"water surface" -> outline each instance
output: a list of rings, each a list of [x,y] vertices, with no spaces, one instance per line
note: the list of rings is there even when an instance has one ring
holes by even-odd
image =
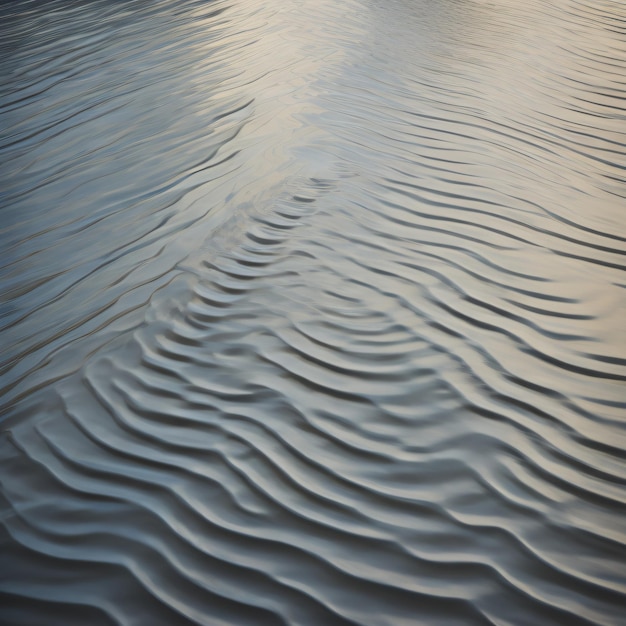
[[[0,4],[1,326],[0,544],[0,621],[12,626],[337,625],[623,625],[626,597],[625,335],[626,241],[626,4],[616,0],[211,0],[19,0]]]

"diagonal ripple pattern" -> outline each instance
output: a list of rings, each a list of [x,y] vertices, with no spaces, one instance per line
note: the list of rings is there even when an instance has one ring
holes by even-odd
[[[210,626],[623,625],[626,602],[626,315],[626,4],[617,0],[280,0],[49,0],[0,3],[0,214],[0,330],[0,623],[12,626]]]

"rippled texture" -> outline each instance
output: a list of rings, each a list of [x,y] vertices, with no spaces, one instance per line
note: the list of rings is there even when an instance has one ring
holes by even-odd
[[[626,3],[609,0],[211,0],[17,0],[0,4],[2,216],[0,227],[2,371],[0,622],[13,626],[186,625],[623,625],[626,597],[625,416]]]

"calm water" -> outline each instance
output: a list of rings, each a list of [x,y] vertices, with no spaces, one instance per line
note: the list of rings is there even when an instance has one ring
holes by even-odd
[[[626,228],[626,4],[620,0],[16,0],[0,3],[1,323],[0,548],[0,623],[12,626],[212,626],[613,625],[626,624]]]

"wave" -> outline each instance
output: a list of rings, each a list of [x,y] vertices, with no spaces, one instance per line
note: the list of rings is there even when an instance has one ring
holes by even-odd
[[[0,93],[3,222],[0,229],[2,280],[0,539],[0,615],[6,624],[398,625],[403,624],[618,624],[626,598],[625,470],[623,312],[626,239],[620,227],[625,194],[624,5],[611,0],[388,2],[129,1],[120,3],[22,0],[0,6],[4,47]]]

